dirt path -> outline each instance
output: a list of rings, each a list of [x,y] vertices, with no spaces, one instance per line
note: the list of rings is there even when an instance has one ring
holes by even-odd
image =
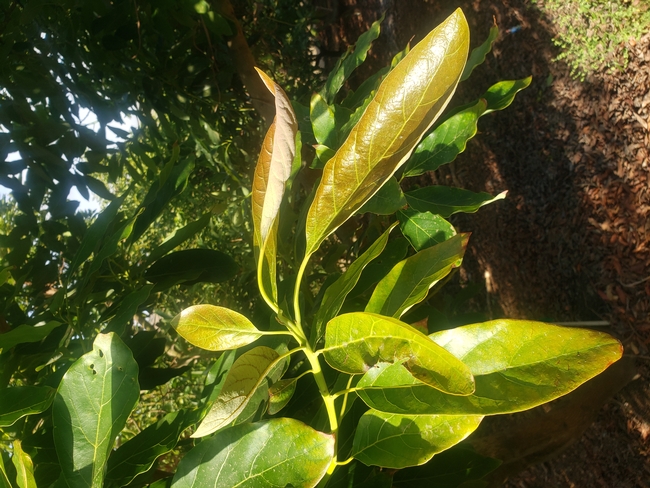
[[[628,355],[635,356],[639,375],[600,411],[594,424],[565,453],[510,477],[507,487],[645,487],[650,479],[650,398],[649,375],[650,315],[650,35],[633,43],[630,66],[622,73],[598,73],[583,84],[570,78],[566,67],[551,60],[558,54],[552,44],[553,24],[528,2],[501,0],[491,2],[476,0],[459,2],[469,20],[474,47],[485,38],[494,18],[502,30],[493,52],[475,74],[473,86],[461,86],[457,95],[463,100],[478,96],[498,80],[522,78],[532,74],[535,79],[508,110],[487,116],[479,124],[479,133],[450,169],[437,177],[475,191],[509,191],[508,200],[482,209],[478,214],[460,217],[453,222],[463,230],[473,232],[465,271],[470,282],[487,280],[485,301],[493,315],[561,322],[608,321],[610,331],[623,341]],[[386,33],[373,51],[375,66],[382,66],[397,46],[402,46],[413,37],[416,42],[459,4],[418,0],[341,0],[333,6],[334,21],[326,32],[327,43],[336,51],[352,41],[387,8]],[[616,391],[630,376],[616,377],[608,387]],[[531,460],[539,461],[561,446],[556,447]]]

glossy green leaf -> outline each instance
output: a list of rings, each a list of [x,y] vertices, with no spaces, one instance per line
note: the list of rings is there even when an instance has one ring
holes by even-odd
[[[258,346],[243,354],[236,359],[229,371],[224,384],[218,397],[192,437],[198,438],[208,435],[233,423],[245,408],[271,371],[279,355],[275,350],[265,346]],[[268,388],[264,390],[268,396]]]
[[[490,30],[488,37],[481,45],[471,51],[461,77],[461,81],[464,81],[469,78],[474,69],[485,61],[486,55],[492,50],[492,46],[498,35],[499,31],[498,27],[495,24]]]
[[[351,298],[357,297],[365,293],[374,285],[387,275],[390,270],[407,255],[410,246],[407,239],[398,236],[390,241],[380,255],[365,268],[357,284],[350,293]]]
[[[206,304],[192,306],[184,310],[173,319],[171,324],[182,337],[195,346],[212,351],[220,351],[238,348],[253,342],[263,335],[245,316],[227,308]]]
[[[365,464],[399,469],[423,464],[430,460],[434,455],[447,449],[463,440],[478,427],[483,417],[467,415],[402,415],[386,413],[371,409],[361,417],[355,435],[352,455]]]
[[[404,173],[407,177],[417,176],[428,171],[434,171],[443,165],[454,161],[457,156],[465,150],[467,141],[476,135],[478,119],[485,113],[487,105],[484,99],[480,99],[477,103],[454,114],[437,127],[426,137],[420,143],[407,163]]]
[[[235,487],[244,488],[293,486],[304,488],[315,487],[326,471],[334,456],[335,441],[333,436],[315,430],[299,421],[288,418],[280,418],[249,424],[244,424],[227,429],[204,441],[194,448],[181,460],[172,483],[172,488]]]
[[[502,81],[490,87],[483,97],[487,102],[487,108],[485,113],[489,113],[493,111],[502,110],[510,105],[518,92],[529,86],[532,80],[531,76],[518,80],[514,80]]]
[[[383,185],[407,159],[421,137],[435,121],[447,104],[454,92],[466,60],[469,41],[468,25],[460,9],[455,12],[416,46],[409,53],[385,78],[359,121],[335,155],[325,166],[322,178],[308,213],[306,225],[306,252],[308,256],[317,249],[322,241],[351,216]]]
[[[365,60],[373,41],[377,39],[380,33],[380,25],[384,17],[382,14],[382,17],[371,25],[370,29],[362,34],[358,39],[353,49],[349,47],[349,51],[340,58],[334,68],[330,73],[323,89],[321,95],[326,103],[332,104],[336,96],[345,82],[356,68],[362,64]]]
[[[366,312],[356,312],[341,315],[333,319],[327,324],[325,340],[324,356],[329,365],[340,371],[351,374],[362,374],[378,362],[386,362],[403,364],[413,376],[433,387],[457,395],[470,395],[474,390],[473,378],[467,366],[433,342],[425,335],[414,328],[396,319]]]
[[[432,460],[422,466],[404,469],[397,472],[394,478],[393,488],[408,488],[429,486],[437,488],[459,488],[466,482],[478,480],[494,470],[502,463],[498,460],[483,456],[465,447],[455,446],[434,456]]]
[[[19,344],[39,342],[44,339],[56,328],[64,324],[60,322],[56,321],[50,321],[42,325],[29,325],[23,324],[7,332],[0,334],[0,350],[6,351]]]
[[[338,314],[347,296],[358,282],[361,275],[366,266],[370,263],[382,253],[386,246],[390,233],[397,224],[394,223],[360,256],[350,265],[346,272],[327,288],[320,306],[315,317],[311,343],[316,345],[322,336],[327,322]]]
[[[433,340],[467,364],[474,375],[476,383],[476,393],[465,397],[445,395],[414,379],[404,367],[384,364],[368,371],[357,384],[359,396],[372,408],[395,413],[429,414],[486,415],[509,413],[529,409],[565,395],[604,370],[621,357],[622,347],[617,340],[604,333],[574,328],[566,328],[538,322],[511,320],[498,320],[435,333],[431,335]]]
[[[261,269],[262,282],[258,285],[275,300],[277,296],[276,269],[278,215],[287,182],[291,175],[293,162],[296,155],[296,136],[298,129],[298,123],[290,101],[283,89],[261,71],[257,70],[265,85],[274,96],[276,113],[272,124],[266,134],[254,173],[252,193],[252,212],[254,228],[253,241],[258,265]]]
[[[269,400],[268,413],[272,415],[276,414],[284,408],[292,398],[297,386],[297,378],[292,378],[290,379],[286,379],[280,380],[273,384],[269,390]]]
[[[177,412],[169,413],[159,421],[149,426],[122,445],[116,451],[112,453],[108,461],[106,477],[105,481],[108,486],[125,486],[132,482],[135,477],[151,469],[157,458],[173,449],[179,441],[182,432],[197,421],[197,412],[184,409]]]
[[[399,220],[402,233],[409,241],[416,251],[420,251],[445,241],[456,235],[456,230],[449,222],[440,216],[427,212],[420,212],[410,209],[406,209],[398,211],[397,216]]]
[[[0,488],[12,488],[4,463],[3,456],[2,458],[2,453],[0,453]]]
[[[310,103],[310,118],[314,135],[319,145],[329,148],[338,146],[338,135],[336,129],[336,115],[335,111],[336,107],[328,104],[321,94],[315,93],[312,97]]]
[[[16,439],[12,441],[13,447],[12,463],[14,464],[17,474],[16,481],[19,488],[37,488],[36,482],[34,476],[34,469],[32,460],[28,454],[23,451],[20,440]]]
[[[156,284],[158,289],[164,289],[179,283],[189,285],[199,282],[219,283],[233,278],[239,270],[237,263],[228,255],[219,251],[210,249],[186,249],[168,254],[157,261],[148,268],[145,273],[145,278],[149,281]]]
[[[138,367],[130,351],[115,333],[97,335],[93,345],[93,349],[74,362],[62,379],[53,404],[54,439],[61,466],[61,476],[57,485],[67,486],[102,487],[105,471],[105,465],[116,438],[125,425],[128,418],[139,397]]]
[[[11,386],[0,391],[0,427],[7,427],[12,425],[21,418],[27,415],[38,414],[43,412],[48,409],[52,402],[56,393],[56,389],[45,386],[25,386],[15,387]]]
[[[424,249],[400,262],[378,283],[365,309],[368,312],[399,318],[414,305],[425,299],[430,289],[448,274],[453,268],[458,266],[463,257],[470,234],[459,234],[435,246]]]
[[[406,199],[410,206],[421,212],[429,212],[440,215],[446,218],[453,214],[461,212],[468,213],[474,213],[481,207],[488,204],[505,198],[507,192],[503,192],[495,196],[493,196],[485,192],[476,193],[468,190],[444,186],[437,186],[433,185],[406,193]]]
[[[377,193],[376,193],[359,209],[358,213],[364,213],[368,212],[380,215],[391,215],[407,204],[405,197],[396,178],[390,177],[386,182]]]

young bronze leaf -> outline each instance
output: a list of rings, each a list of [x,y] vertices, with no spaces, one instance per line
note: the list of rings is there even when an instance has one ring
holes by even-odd
[[[355,434],[352,455],[365,464],[398,469],[425,464],[436,454],[447,449],[463,440],[478,427],[483,417],[467,415],[402,415],[386,413],[371,409],[361,417]]]
[[[333,319],[327,324],[325,340],[324,356],[329,365],[340,371],[351,374],[365,373],[378,362],[402,363],[414,377],[434,388],[455,395],[470,395],[474,390],[474,381],[468,367],[455,357],[431,341],[428,337],[407,324],[393,318],[365,312],[356,312],[341,315]]]
[[[275,277],[277,217],[284,193],[286,183],[290,176],[295,153],[295,141],[298,128],[298,123],[290,102],[285,92],[264,73],[257,70],[264,83],[275,97],[276,114],[274,120],[265,137],[254,175],[252,194],[252,209],[254,228],[254,246],[257,254],[264,247],[264,256],[258,256],[258,265],[262,267],[262,281],[259,285],[271,293],[274,298],[277,294]]]
[[[565,328],[538,322],[514,320],[498,320],[434,333],[429,337],[467,364],[475,376],[476,390],[474,394],[462,397],[445,395],[415,379],[403,366],[383,363],[369,370],[358,383],[358,394],[370,407],[383,411],[406,414],[433,414],[488,415],[518,412],[546,403],[568,393],[604,370],[621,357],[622,347],[618,341],[607,334],[583,329]]]
[[[271,371],[273,364],[279,356],[275,350],[265,346],[258,346],[240,356],[233,364],[218,397],[192,437],[198,438],[208,435],[234,422],[243,411],[266,377]]]
[[[243,424],[227,429],[204,441],[194,448],[181,460],[171,485],[174,488],[280,487],[289,486],[308,488],[314,488],[324,475],[335,454],[335,439],[333,435],[319,432],[297,420],[286,418],[277,418],[249,424]]]
[[[325,166],[320,184],[308,213],[306,226],[307,254],[312,254],[324,239],[358,210],[395,172],[406,161],[419,140],[435,121],[447,104],[455,90],[466,61],[469,44],[469,33],[467,23],[459,8],[414,48],[386,77],[358,123],[352,130],[336,154]]]
[[[246,317],[230,309],[212,305],[205,304],[192,306],[184,310],[173,319],[171,324],[182,337],[195,346],[212,351],[220,351],[238,348],[253,342],[263,335]]]

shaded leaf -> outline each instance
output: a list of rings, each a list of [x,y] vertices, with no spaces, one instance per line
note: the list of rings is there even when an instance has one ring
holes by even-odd
[[[465,63],[469,42],[468,27],[460,8],[435,29],[406,56],[386,77],[358,123],[332,159],[328,161],[323,171],[323,175],[308,213],[306,225],[306,254],[311,255],[325,238],[357,211],[395,172],[408,158],[418,141],[445,108],[454,91]]]
[[[476,390],[474,394],[464,397],[445,395],[415,379],[400,365],[382,365],[369,370],[358,383],[358,395],[372,408],[395,413],[424,414],[490,415],[517,412],[535,407],[568,393],[604,370],[622,355],[622,347],[617,340],[606,334],[594,331],[560,327],[544,323],[514,320],[498,320],[434,333],[430,336],[439,344],[467,364],[475,376]]]
[[[355,435],[352,455],[365,464],[399,469],[423,464],[430,460],[434,455],[451,447],[464,439],[479,426],[483,416],[439,415],[402,415],[386,413],[371,409],[361,417]]]
[[[200,488],[205,486],[249,488],[267,486],[283,487],[289,485],[304,488],[313,488],[324,475],[334,456],[334,436],[317,431],[294,419],[283,418],[268,420],[251,424],[244,424],[227,429],[202,442],[182,458],[172,484],[172,488]]]
[[[227,426],[237,419],[270,372],[279,355],[275,350],[265,346],[258,346],[243,354],[236,359],[229,371],[224,384],[218,396],[205,417],[192,437],[203,437]]]
[[[154,285],[146,285],[141,288],[125,296],[119,306],[114,316],[103,331],[104,333],[115,332],[119,335],[123,334],[132,324],[134,316],[140,307],[149,297]]]
[[[391,215],[407,204],[405,197],[395,177],[391,177],[386,182],[377,193],[376,193],[359,209],[358,213],[364,213],[368,212],[380,215]]]
[[[56,321],[50,321],[45,324],[36,326],[23,324],[7,332],[0,333],[0,350],[6,351],[19,344],[39,342],[44,339],[56,328],[64,324],[60,322]]]
[[[171,324],[182,337],[195,346],[212,351],[220,351],[238,348],[253,342],[263,335],[245,316],[227,308],[206,304],[192,306],[184,310],[173,319]]]
[[[107,485],[126,486],[138,475],[150,470],[157,458],[173,449],[179,441],[182,432],[198,420],[197,411],[184,409],[177,412],[169,413],[159,421],[149,426],[125,443],[112,453],[108,461],[106,479]]]
[[[114,333],[97,335],[93,345],[93,350],[75,361],[63,377],[53,404],[54,439],[61,466],[61,476],[57,485],[99,487],[103,486],[106,462],[117,436],[123,428],[139,397],[139,387],[137,381],[138,369],[130,351]]]
[[[156,284],[156,289],[161,290],[179,283],[189,285],[199,282],[206,282],[217,283],[229,280],[237,274],[239,268],[235,261],[228,255],[217,250],[205,249],[187,249],[168,254],[151,265],[146,271],[144,276],[149,281]]]
[[[400,210],[397,214],[400,224],[400,228],[403,234],[409,241],[415,250],[419,251],[443,242],[456,235],[456,230],[450,223],[439,215],[435,215],[429,212],[420,212],[410,209]]]
[[[482,456],[467,448],[457,446],[433,456],[432,460],[422,466],[400,470],[394,477],[393,488],[410,488],[418,486],[434,486],[438,488],[457,488],[467,481],[479,480],[487,474],[493,471],[502,463],[498,460]]]
[[[38,414],[43,412],[48,409],[52,402],[56,393],[56,390],[47,386],[25,386],[15,387],[11,386],[2,390],[0,396],[0,427],[7,427],[12,425],[21,418],[27,415]]]
[[[483,97],[487,102],[487,108],[485,113],[489,113],[493,111],[501,110],[509,106],[512,102],[516,94],[523,89],[529,86],[532,80],[532,76],[523,79],[502,81],[490,87]]]
[[[333,319],[327,324],[325,340],[324,356],[329,365],[340,371],[351,374],[359,374],[365,372],[377,363],[384,362],[403,364],[411,374],[435,388],[459,395],[468,395],[474,391],[473,378],[467,366],[431,341],[428,337],[412,327],[396,319],[366,312],[355,312],[341,315]]]
[[[428,187],[423,188],[406,193],[406,198],[410,206],[421,212],[429,212],[440,215],[446,218],[453,214],[461,212],[468,213],[473,213],[483,206],[498,200],[504,199],[507,192],[503,192],[495,196],[493,196],[485,192],[476,193],[463,189],[444,186],[439,186],[433,185]]]
[[[168,239],[158,246],[155,247],[147,257],[146,262],[151,264],[172,250],[204,229],[209,223],[213,213],[206,213],[197,220],[189,223],[183,227],[175,231],[173,236]]]
[[[476,135],[478,119],[485,113],[487,105],[485,100],[481,99],[473,105],[454,114],[437,127],[426,137],[420,143],[407,163],[404,173],[407,177],[417,176],[428,171],[434,171],[443,165],[454,161],[457,156],[465,150],[467,141]]]
[[[435,246],[424,249],[400,262],[378,283],[364,311],[398,318],[416,304],[425,299],[430,289],[450,272],[462,259],[469,238],[469,234],[459,234]]]
[[[360,256],[350,265],[346,272],[327,288],[322,301],[315,318],[312,333],[311,344],[316,345],[323,335],[325,325],[329,320],[337,315],[341,308],[347,296],[358,282],[361,275],[366,266],[381,254],[387,244],[390,233],[397,223],[394,223]]]
[[[498,35],[499,31],[498,27],[495,25],[490,28],[490,31],[488,37],[481,45],[471,51],[466,64],[460,81],[464,81],[469,78],[474,69],[485,61],[486,55],[492,50],[492,46]]]

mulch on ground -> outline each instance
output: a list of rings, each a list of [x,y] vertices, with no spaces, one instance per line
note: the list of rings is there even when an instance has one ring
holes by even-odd
[[[459,217],[453,222],[463,230],[472,232],[465,273],[469,281],[486,281],[486,301],[494,315],[561,322],[608,322],[607,330],[624,342],[626,353],[637,358],[638,376],[601,410],[595,423],[565,453],[510,477],[507,487],[650,487],[650,367],[650,123],[650,35],[629,42],[630,62],[623,72],[598,71],[583,83],[570,78],[567,66],[553,61],[558,52],[553,46],[554,24],[529,2],[512,0],[482,1],[459,2],[470,23],[473,47],[485,38],[494,18],[502,30],[492,53],[471,78],[471,85],[462,84],[457,93],[460,100],[472,100],[498,80],[524,78],[532,73],[534,81],[507,110],[486,116],[479,122],[479,133],[451,166],[436,177],[475,191],[509,192],[506,200],[481,209],[477,214]],[[338,50],[355,40],[384,9],[387,13],[383,34],[373,52],[370,65],[382,66],[397,47],[419,39],[459,4],[418,0],[343,0],[324,2],[334,17],[325,34],[326,45]]]

